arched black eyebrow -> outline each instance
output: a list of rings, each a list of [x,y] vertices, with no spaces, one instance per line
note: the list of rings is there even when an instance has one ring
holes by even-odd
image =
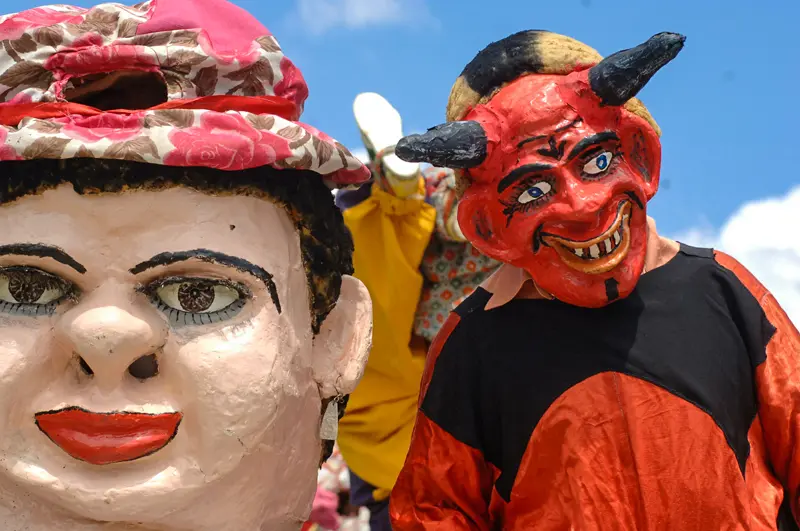
[[[608,131],[599,133],[583,139],[574,146],[568,155],[567,160],[571,160],[579,155],[589,147],[611,140],[615,140],[619,141],[617,134],[612,131]]]
[[[14,255],[50,258],[73,269],[81,274],[86,274],[86,268],[63,250],[55,246],[39,243],[35,244],[29,243],[19,243],[0,246],[0,255]]]
[[[497,189],[498,193],[502,193],[506,189],[519,180],[532,173],[547,171],[553,168],[553,165],[535,163],[537,164],[530,164],[522,166],[513,170],[499,181]]]
[[[195,259],[210,263],[215,263],[223,266],[230,267],[249,274],[262,281],[268,289],[278,312],[281,313],[281,306],[273,276],[263,268],[241,258],[205,249],[195,249],[195,250],[176,252],[164,252],[136,265],[128,271],[134,275],[156,267],[164,266],[179,262]]]

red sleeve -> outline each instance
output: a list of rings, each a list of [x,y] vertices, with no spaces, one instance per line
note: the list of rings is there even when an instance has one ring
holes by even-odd
[[[393,529],[397,531],[427,531],[431,530],[452,531],[473,530],[488,531],[492,528],[489,512],[489,502],[493,486],[489,465],[485,463],[480,452],[456,440],[430,420],[420,411],[418,415],[409,453],[391,495],[390,508]]]
[[[796,521],[800,524],[800,506],[798,502],[798,489],[800,485],[800,334],[771,293],[746,269],[732,258],[722,253],[717,253],[717,261],[736,275],[758,301],[769,324],[774,329],[766,344],[766,360],[756,368],[756,386],[759,405],[758,414],[771,463],[777,477],[784,487]]]
[[[489,512],[489,504],[493,487],[492,466],[484,460],[480,451],[460,441],[439,426],[420,409],[417,415],[409,453],[391,495],[390,510],[393,529],[397,531],[424,531],[433,530],[450,531],[473,530],[488,531],[492,528]],[[428,354],[420,395],[420,404],[429,388],[437,358],[459,321],[459,315],[452,313],[435,339]]]

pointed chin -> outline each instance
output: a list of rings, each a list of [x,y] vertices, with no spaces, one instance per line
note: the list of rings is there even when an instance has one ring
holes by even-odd
[[[516,265],[527,270],[538,286],[560,301],[572,305],[590,308],[599,308],[629,296],[635,288],[644,267],[646,248],[646,215],[642,210],[634,206],[627,218],[620,217],[621,224],[613,229],[620,233],[619,241],[614,248],[613,231],[611,243],[600,242],[599,246],[608,245],[608,252],[597,260],[597,266],[592,265],[576,256],[573,250],[551,238],[547,245]]]

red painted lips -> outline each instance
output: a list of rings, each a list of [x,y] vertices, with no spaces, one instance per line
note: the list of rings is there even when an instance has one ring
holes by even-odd
[[[175,435],[182,418],[182,413],[146,414],[124,412],[96,413],[75,407],[71,407],[55,411],[41,412],[35,415],[37,426],[56,444],[72,457],[92,464],[101,465],[134,460],[156,452],[168,444]]]

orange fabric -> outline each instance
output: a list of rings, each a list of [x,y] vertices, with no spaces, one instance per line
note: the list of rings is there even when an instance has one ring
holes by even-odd
[[[760,303],[770,323],[777,329],[768,345],[766,362],[757,368],[756,374],[759,415],[763,429],[763,434],[771,464],[778,478],[787,490],[795,520],[800,521],[800,507],[798,503],[798,490],[800,483],[800,371],[800,334],[776,300],[756,278],[733,258],[717,251],[716,256],[717,261],[736,275]]]
[[[694,404],[644,379],[612,372],[600,373],[575,385],[553,402],[532,433],[507,503],[493,487],[500,473],[480,452],[455,439],[419,412],[408,459],[392,494],[391,515],[395,531],[436,530],[632,530],[688,530],[745,529],[753,531],[775,531],[781,503],[788,497],[797,521],[800,474],[800,334],[772,296],[742,265],[723,253],[716,253],[717,262],[737,276],[760,303],[768,322],[777,329],[766,348],[766,360],[754,370],[759,410],[748,432],[750,451],[744,477],[723,433],[712,417]],[[451,319],[430,354],[421,393],[424,397],[439,352],[458,321]]]
[[[478,451],[459,442],[420,413],[409,455],[392,495],[391,512],[395,531],[464,530],[557,531],[570,529],[591,530],[685,530],[748,529],[754,531],[773,531],[783,495],[780,483],[772,476],[758,418],[749,432],[751,451],[745,481],[720,429],[707,413],[669,392],[643,380],[618,373],[603,373],[580,383],[558,399],[537,426],[520,467],[510,503],[506,503],[492,487],[499,473]]]
[[[585,380],[560,397],[542,418],[532,436],[517,477],[511,500],[504,514],[503,530],[553,531],[573,528],[583,530],[698,530],[741,529],[741,523],[749,520],[750,501],[744,479],[720,429],[709,415],[692,404],[663,389],[641,379],[617,373],[603,373]],[[773,528],[777,509],[772,518]]]
[[[778,512],[784,498],[784,490],[779,480],[774,476],[763,436],[763,431],[760,419],[756,417],[748,434],[748,440],[750,444],[750,455],[746,469],[747,486],[750,499],[750,521],[752,530],[775,530],[775,516]]]
[[[412,436],[412,442],[403,468],[390,498],[390,510],[394,529],[446,530],[490,530],[489,506],[482,500],[488,500],[497,471],[484,461],[480,452],[461,443],[428,419],[420,409],[417,416]],[[437,359],[447,339],[460,321],[460,316],[452,312],[434,340],[429,350],[423,375],[419,399],[421,404],[427,391]],[[438,505],[439,500],[446,502],[444,506]],[[430,463],[438,463],[437,467],[430,467]],[[461,499],[460,503],[452,504],[457,499]]]
[[[495,528],[490,517],[488,504],[497,475],[497,470],[484,461],[480,452],[463,444],[432,422],[420,411],[417,417],[412,443],[405,465],[398,479],[390,499],[390,509],[393,530],[448,531],[472,530],[479,531],[489,531]]]
[[[189,110],[196,109],[223,112],[231,110],[261,114],[271,114],[290,120],[296,120],[298,116],[297,108],[292,102],[285,99],[273,96],[233,96],[218,95],[187,99],[172,100],[147,109],[136,110],[122,109],[106,111],[82,104],[67,102],[56,102],[13,104],[0,104],[0,125],[15,126],[24,118],[46,119],[63,117],[72,114],[84,116],[92,116],[106,113],[123,114],[133,114],[149,110],[184,109]]]

